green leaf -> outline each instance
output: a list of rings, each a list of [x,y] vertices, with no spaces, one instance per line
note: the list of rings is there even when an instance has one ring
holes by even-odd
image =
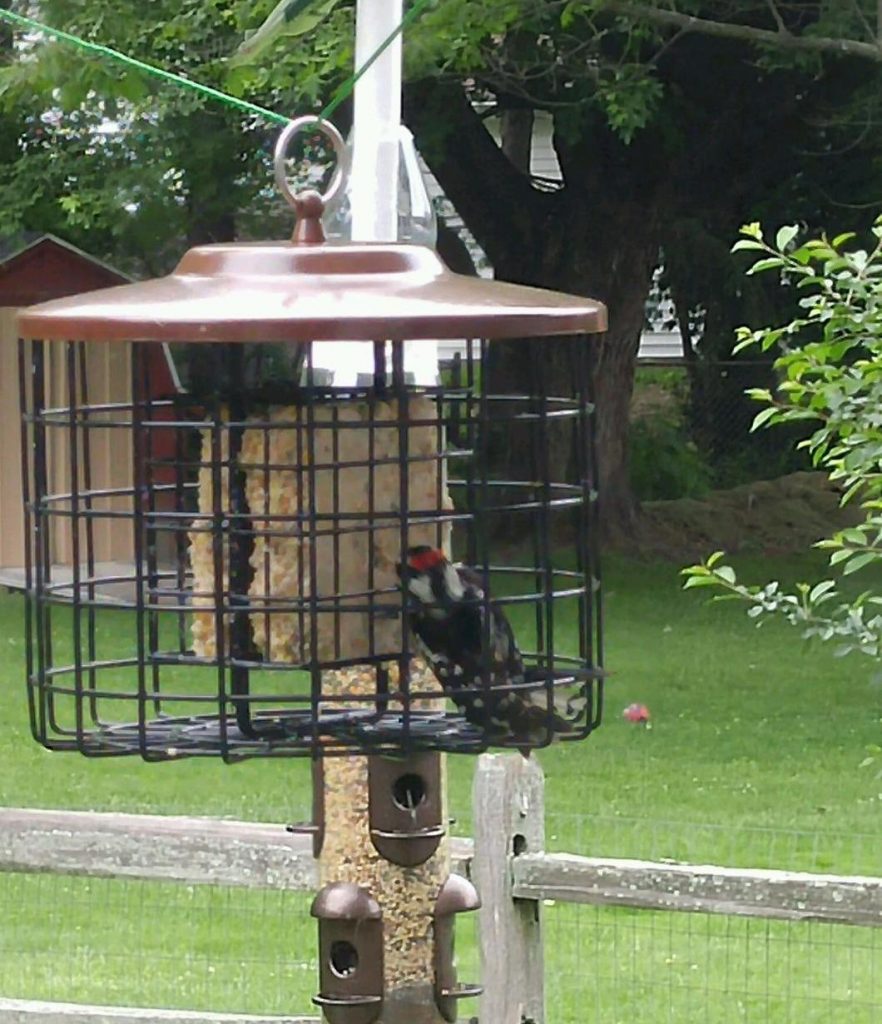
[[[561,28],[570,28],[575,21],[577,13],[582,6],[579,0],[570,0],[561,12],[560,21]]]
[[[752,275],[763,272],[770,269],[779,268],[785,265],[781,257],[776,256],[759,260],[748,269],[746,273]]]
[[[707,575],[694,575],[687,578],[683,586],[684,589],[689,589],[697,587],[715,586],[719,583],[713,576]]]
[[[836,586],[835,580],[826,580],[820,582],[813,587],[809,594],[809,600],[812,604],[816,602]]]
[[[874,552],[862,552],[849,560],[846,564],[843,570],[843,575],[849,575],[880,559],[880,556]]]
[[[739,342],[733,347],[733,354],[737,354],[752,345],[756,344],[758,339],[751,334],[743,336]]]
[[[763,244],[752,239],[740,239],[731,247],[731,252],[735,252],[749,250],[767,251],[767,247]]]
[[[254,61],[280,38],[284,36],[298,37],[313,32],[328,16],[341,0],[281,0],[256,31],[249,35],[237,49],[231,59],[231,64]]]
[[[750,388],[745,390],[745,394],[749,397],[755,400],[762,401],[771,402],[773,397],[769,389],[763,388]]]
[[[777,233],[775,243],[775,247],[780,251],[784,251],[799,233],[799,227],[794,224],[789,226],[782,226]]]
[[[811,250],[815,258],[821,258],[830,259],[835,258],[839,255],[827,242],[817,239],[804,243],[803,249]]]
[[[122,98],[132,103],[137,103],[143,100],[149,93],[149,87],[148,82],[145,76],[139,72],[134,71],[130,71],[117,81],[117,91]]]
[[[82,104],[89,92],[89,82],[85,76],[77,76],[68,79],[59,86],[58,94],[62,107],[67,111],[75,110]]]
[[[764,409],[755,416],[751,426],[751,432],[758,430],[766,424],[780,412],[776,406]]]
[[[847,542],[852,545],[859,546],[864,546],[868,543],[867,538],[862,530],[855,528],[847,528],[836,534],[836,539],[840,539]]]

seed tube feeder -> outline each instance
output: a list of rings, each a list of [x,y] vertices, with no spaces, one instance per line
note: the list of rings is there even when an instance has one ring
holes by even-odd
[[[319,929],[321,991],[314,997],[330,1024],[432,1024],[456,1019],[456,1001],[480,990],[456,981],[452,919],[480,902],[470,882],[450,877],[443,751],[475,753],[500,745],[522,750],[587,737],[600,722],[602,687],[590,337],[605,328],[604,306],[584,298],[454,275],[429,250],[403,244],[325,244],[320,221],[328,195],[290,193],[277,157],[277,177],[298,215],[292,242],[194,247],[168,277],[42,304],[19,314],[26,569],[27,682],[33,735],[48,748],[98,756],[136,754],[152,762],[190,757],[310,757],[314,783],[314,840],[322,887],[312,907]],[[464,356],[429,386],[405,372],[405,345],[446,338],[469,339]],[[344,387],[328,374],[321,355],[335,342],[372,344],[373,372]],[[522,345],[531,385],[517,394],[495,389],[489,345],[503,338]],[[170,389],[155,354],[165,344],[190,347],[187,387]],[[425,630],[456,619],[468,623],[443,672]],[[95,365],[126,367],[119,401],[97,401],[87,370]],[[111,529],[130,537],[131,561],[109,565],[96,560],[96,539]],[[541,339],[555,337],[555,360],[566,359],[568,386],[561,395],[552,386]],[[424,566],[453,574],[454,589],[441,594],[414,575]],[[97,449],[113,452],[116,473],[110,485],[91,469]],[[54,564],[60,536],[71,563],[66,575]],[[569,472],[555,472],[561,443],[572,453]],[[85,359],[89,346],[102,346],[114,359]],[[533,709],[528,732],[512,710]],[[340,136],[322,122],[337,151],[344,153]],[[342,158],[331,191],[342,186]]]

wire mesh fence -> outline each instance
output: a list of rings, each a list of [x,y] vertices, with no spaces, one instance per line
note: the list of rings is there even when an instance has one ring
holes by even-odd
[[[546,962],[549,981],[549,1021],[564,1024],[594,1020],[610,1024],[732,1024],[736,1022],[762,1024],[873,1024],[882,1014],[882,935],[879,930],[809,922],[775,921],[704,914],[666,913],[613,908],[557,904],[546,908]]]
[[[308,916],[308,894],[43,875],[3,875],[0,884],[4,925],[0,932],[0,991],[4,996],[97,1004],[289,1015],[308,1013],[316,976],[314,921]],[[882,1013],[882,931],[816,922],[778,921],[706,914],[670,913],[546,902],[544,909],[548,1022],[565,1024],[595,1020],[610,1024],[678,1024],[695,1021],[707,1024],[875,1024]],[[458,960],[463,976],[478,976],[477,926],[466,922],[457,937]]]
[[[0,997],[243,1013],[310,1014],[317,981],[315,921],[308,914],[312,894],[0,872]],[[544,906],[547,1024],[596,1021],[644,1024],[846,1024],[882,1021],[882,930],[850,926],[574,905],[559,902]],[[847,736],[846,777],[840,767],[830,786],[844,803],[860,756],[857,740],[826,702],[781,719],[781,728],[762,734],[780,763],[766,785],[798,791],[777,810],[752,811],[739,803],[735,811],[756,824],[726,820],[727,808],[687,800],[706,780],[685,776],[680,810],[664,818],[659,807],[661,753],[627,755],[637,764],[632,815],[609,814],[605,776],[621,788],[627,780],[600,760],[570,763],[565,777],[548,757],[546,849],[599,857],[627,857],[882,877],[882,854],[874,784],[849,793],[858,830],[826,827],[787,827],[782,823],[822,821],[799,776],[787,777],[795,762],[782,755],[783,736],[806,725],[804,759],[819,760],[822,748],[808,745],[821,735]],[[186,774],[121,777],[118,763],[105,779],[92,772],[87,789],[75,790],[79,762],[66,762],[51,797],[109,809],[137,803],[139,810],[193,812],[176,787],[198,793],[198,812],[291,821],[309,818],[307,773],[280,776],[253,762],[225,776],[222,800],[217,780],[191,761]],[[474,762],[450,758],[451,806],[457,835],[470,835],[473,824],[469,793]],[[462,978],[479,978],[477,927],[465,915],[457,927],[457,954]],[[721,793],[724,774],[746,784],[745,761],[719,740],[710,777]],[[572,790],[604,813],[558,811],[565,790]],[[32,762],[22,752],[5,769],[50,773],[53,754]],[[478,1015],[479,1005],[473,1000],[461,1006],[461,1019]],[[10,745],[23,743],[24,724],[7,736]],[[35,797],[22,777],[15,798]],[[660,728],[634,736],[642,740],[664,735]]]
[[[558,852],[575,851],[588,856],[617,857],[793,871],[873,876],[882,875],[882,838],[876,833],[725,824],[718,822],[656,819],[644,816],[606,816],[550,812],[547,816],[547,849]]]
[[[0,995],[13,998],[105,1005],[294,1015],[309,1012],[317,972],[315,923],[309,915],[310,893],[57,875],[0,873]]]

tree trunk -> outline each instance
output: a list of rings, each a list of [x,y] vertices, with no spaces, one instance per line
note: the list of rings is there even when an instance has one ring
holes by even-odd
[[[219,211],[209,206],[204,206],[198,201],[188,203],[188,221],[187,240],[188,246],[193,246],[233,241],[236,235],[235,213],[231,211]]]
[[[534,120],[534,111],[527,107],[512,107],[502,111],[500,117],[501,148],[514,167],[524,174],[530,174]]]
[[[658,253],[657,233],[645,210],[628,201],[591,214],[562,208],[558,216],[546,222],[546,229],[531,252],[511,248],[505,259],[496,265],[498,278],[598,297],[608,305],[609,329],[602,337],[588,337],[585,343],[595,347],[594,360],[595,433],[598,462],[601,525],[606,536],[630,535],[634,530],[637,508],[630,484],[629,441],[630,407],[637,353],[645,318],[645,303]],[[528,387],[535,370],[520,343],[497,343],[487,371],[489,386],[503,394]],[[572,365],[565,355],[566,345],[538,341],[546,364],[546,383],[551,393],[570,394],[572,390]],[[571,453],[563,442],[555,451],[554,474],[561,480],[572,479]]]
[[[471,276],[477,276],[477,270],[469,250],[456,231],[439,218],[436,248],[439,256],[449,268],[456,273]]]
[[[649,153],[644,159],[636,146],[623,155],[614,139],[599,156],[581,143],[576,151],[555,140],[567,187],[557,192],[538,191],[494,142],[460,90],[431,85],[410,87],[405,112],[436,178],[492,261],[497,279],[591,296],[608,304],[609,334],[586,342],[597,347],[595,366],[596,427],[602,529],[608,534],[632,533],[637,509],[630,487],[628,453],[629,411],[635,364],[651,277],[658,255],[658,196],[652,187],[659,161]],[[502,393],[523,392],[534,372],[529,343],[515,341],[491,345],[487,371],[489,387]],[[540,343],[549,392],[572,393],[572,370],[561,346],[545,340]],[[572,479],[571,452],[564,443],[555,451],[553,471],[560,480]],[[438,143],[438,124],[447,126],[449,134]],[[644,188],[635,179],[635,168],[648,179]],[[515,445],[499,445],[510,457]],[[492,191],[481,187],[481,182],[493,182]]]
[[[598,481],[600,522],[605,537],[631,536],[634,532],[638,507],[630,482],[630,410],[636,361],[643,322],[648,283],[645,291],[638,287],[610,308],[610,330],[602,340],[595,366],[594,391],[596,406],[595,434],[598,457]]]

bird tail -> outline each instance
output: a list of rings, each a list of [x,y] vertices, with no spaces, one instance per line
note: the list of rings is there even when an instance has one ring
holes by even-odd
[[[574,733],[588,699],[583,695],[570,696],[566,694],[555,694],[550,708],[545,687],[524,691],[510,698],[506,708],[510,745],[514,746],[527,758],[532,748],[546,745],[558,736]]]

